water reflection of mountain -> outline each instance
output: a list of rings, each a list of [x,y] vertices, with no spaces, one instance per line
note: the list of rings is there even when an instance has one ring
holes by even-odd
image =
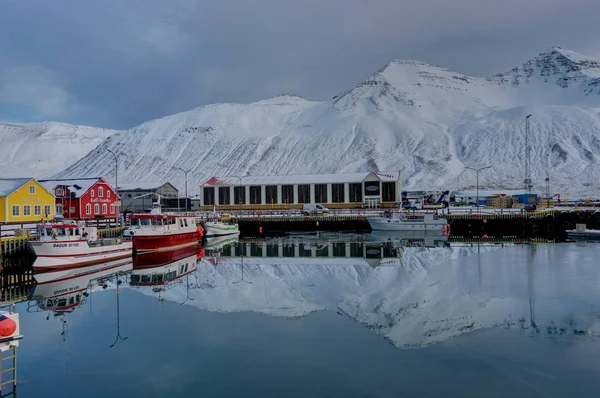
[[[582,254],[575,264],[569,248],[563,245],[497,247],[492,245],[448,247],[444,244],[436,247],[413,246],[384,248],[378,253],[392,256],[379,258],[376,267],[368,261],[366,249],[374,242],[373,237],[354,236],[350,242],[340,239],[299,236],[233,244],[213,245],[214,250],[207,250],[205,260],[199,263],[193,287],[181,285],[165,293],[165,299],[182,302],[187,296],[194,299],[187,303],[207,310],[224,312],[253,311],[277,316],[296,317],[320,310],[332,310],[369,328],[399,347],[419,347],[440,342],[477,329],[499,327],[518,328],[533,336],[543,336],[559,339],[570,339],[597,333],[600,315],[592,308],[600,302],[594,283],[600,282],[600,275],[593,263],[593,253]],[[572,294],[580,295],[580,299],[572,300]],[[383,240],[378,243],[386,246],[389,241]],[[576,270],[584,270],[584,277]]]

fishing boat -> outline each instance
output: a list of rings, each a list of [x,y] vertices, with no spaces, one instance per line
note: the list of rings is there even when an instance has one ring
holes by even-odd
[[[436,231],[445,232],[448,220],[433,213],[419,213],[397,212],[393,212],[383,217],[369,217],[367,220],[373,230],[404,231]]]
[[[63,221],[42,223],[37,225],[37,233],[39,240],[28,242],[37,257],[33,265],[34,272],[66,270],[89,265],[99,264],[109,261],[131,258],[132,252],[132,241],[118,238],[101,238],[98,233],[97,226],[87,226],[84,221],[62,220]]]
[[[75,309],[85,304],[85,298],[95,286],[102,286],[107,279],[117,274],[130,272],[133,266],[131,255],[129,258],[111,261],[100,264],[91,265],[68,270],[62,270],[50,272],[36,273],[34,269],[34,277],[37,283],[35,288],[31,295],[31,299],[35,304],[39,310],[46,311],[61,312],[59,313],[71,312]]]
[[[204,236],[207,238],[212,238],[228,236],[234,236],[240,234],[239,228],[237,223],[232,221],[230,215],[225,214],[218,216],[215,211],[213,215],[208,217],[204,225],[205,231]]]
[[[195,216],[184,216],[168,214],[162,214],[160,200],[161,195],[153,194],[158,196],[159,200],[153,203],[152,208],[149,213],[135,213],[129,216],[131,226],[124,231],[124,236],[132,238],[133,244],[133,250],[136,252],[153,252],[171,250],[197,245],[201,240],[204,233],[203,227],[196,224]]]

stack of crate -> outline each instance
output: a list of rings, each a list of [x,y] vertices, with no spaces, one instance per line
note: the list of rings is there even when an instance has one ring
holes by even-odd
[[[508,196],[498,196],[500,195],[496,196],[488,197],[486,201],[488,206],[491,206],[495,208],[512,208],[513,204],[513,198]]]

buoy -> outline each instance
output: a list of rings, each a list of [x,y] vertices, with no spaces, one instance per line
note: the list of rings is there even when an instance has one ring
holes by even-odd
[[[204,248],[200,248],[197,254],[197,258],[199,259],[202,259],[204,256]]]
[[[486,224],[487,223],[487,219],[483,219],[483,223]]]
[[[8,337],[15,333],[17,326],[15,321],[3,315],[0,315],[0,336],[3,337]]]
[[[263,229],[262,226],[259,226],[259,233],[262,234],[263,233]]]
[[[316,221],[316,225],[318,228],[319,225],[319,221]]]
[[[197,229],[198,236],[198,240],[200,240],[203,236],[204,229],[200,226],[198,226]]]
[[[489,238],[488,237],[487,234],[484,234],[483,237],[485,239]]]

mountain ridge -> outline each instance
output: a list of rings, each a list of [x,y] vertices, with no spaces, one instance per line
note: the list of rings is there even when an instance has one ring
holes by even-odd
[[[404,188],[454,188],[474,185],[476,177],[465,168],[492,163],[494,171],[481,176],[481,185],[519,188],[523,185],[524,117],[531,112],[532,176],[535,190],[540,190],[550,164],[554,190],[575,195],[600,195],[598,187],[586,186],[600,170],[600,64],[597,60],[568,50],[553,47],[509,71],[489,77],[470,77],[449,69],[414,60],[392,60],[359,84],[327,101],[312,101],[293,94],[286,94],[247,104],[232,103],[208,105],[145,122],[131,129],[114,132],[82,158],[64,170],[57,170],[56,177],[81,177],[101,175],[114,179],[114,161],[107,148],[120,154],[119,177],[123,182],[172,182],[183,191],[184,175],[179,169],[191,170],[188,177],[189,193],[198,194],[198,186],[211,176],[349,172],[380,170],[401,170]]]

